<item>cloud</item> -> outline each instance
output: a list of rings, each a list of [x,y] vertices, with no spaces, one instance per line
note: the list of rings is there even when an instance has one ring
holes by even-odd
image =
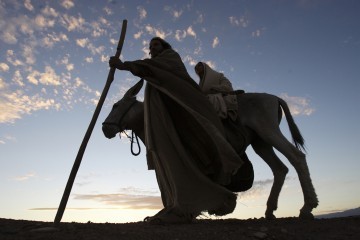
[[[13,123],[17,120],[40,110],[58,110],[71,109],[76,104],[95,104],[98,100],[100,93],[96,89],[92,89],[82,78],[82,74],[74,71],[78,64],[91,63],[96,60],[107,61],[109,56],[104,56],[105,46],[97,44],[107,41],[94,39],[96,37],[107,35],[110,39],[114,29],[108,20],[103,17],[85,19],[80,14],[72,13],[75,1],[62,1],[58,2],[70,12],[54,3],[58,10],[51,7],[51,3],[39,6],[30,0],[25,0],[15,4],[21,14],[16,15],[7,9],[7,4],[0,4],[0,41],[4,46],[2,58],[0,62],[0,123]],[[76,57],[72,58],[65,54],[72,49],[80,49],[81,46],[91,53],[79,58],[86,60],[80,63]],[[155,34],[166,35],[161,29],[152,28]],[[50,51],[55,45],[59,45],[54,51]],[[49,52],[42,54],[45,48]],[[69,41],[70,34],[74,34]]]
[[[67,210],[81,210],[79,211],[84,210],[115,210],[120,208],[85,208],[87,207],[81,208],[70,208],[66,207]],[[57,208],[53,207],[55,208],[32,208],[27,210],[40,211],[55,211],[59,209]]]
[[[0,90],[3,89],[4,89],[8,86],[7,85],[4,80],[0,77]]]
[[[258,29],[254,31],[251,33],[252,37],[254,37],[254,38],[262,36],[264,34],[265,28],[260,28],[262,29]]]
[[[6,60],[14,66],[18,66],[23,65],[23,62],[18,59],[17,59],[16,55],[15,55],[13,50],[7,50],[6,55]]]
[[[239,199],[242,200],[249,200],[256,199],[260,197],[268,197],[269,191],[269,190],[272,186],[273,182],[273,179],[266,179],[264,180],[254,181],[253,186],[248,190],[244,192],[239,193]],[[285,181],[293,181],[298,179],[290,176],[286,176]]]
[[[16,27],[13,25],[8,25],[2,32],[1,36],[0,34],[0,39],[4,42],[8,44],[16,44],[17,42],[16,31]]]
[[[93,63],[93,61],[94,61],[92,57],[86,57],[85,60],[85,62],[89,63]]]
[[[182,30],[176,30],[175,35],[175,39],[178,41],[182,41],[187,35],[186,31]]]
[[[174,10],[173,13],[174,20],[175,19],[181,18],[179,17],[182,15],[183,11],[182,10],[176,11],[178,10]]]
[[[218,46],[219,42],[219,38],[217,37],[216,36],[213,40],[212,47],[214,48]]]
[[[107,32],[105,28],[102,27],[102,24],[107,25],[108,23],[106,19],[100,17],[98,22],[94,21],[91,24],[92,29],[91,36],[94,37],[99,37],[103,35],[106,35]]]
[[[196,37],[196,33],[193,29],[192,26],[189,26],[186,32],[187,32],[187,34],[194,37],[195,39]]]
[[[69,0],[64,0],[61,2],[61,6],[62,6],[67,9],[69,9],[73,7],[74,7],[74,5],[73,1]]]
[[[30,179],[36,176],[35,173],[28,173],[22,176],[18,176],[13,178],[13,180],[18,181],[25,181]]]
[[[141,36],[143,32],[141,31],[138,32],[134,34],[134,39],[139,39]]]
[[[58,110],[59,106],[54,99],[48,99],[41,97],[38,93],[32,96],[26,95],[22,90],[17,90],[17,91],[10,93],[4,91],[0,91],[1,95],[0,96],[0,123],[14,123],[16,119],[21,119],[22,115],[26,114],[30,114],[34,111],[37,111],[43,109],[47,109],[54,108]]]
[[[244,16],[240,16],[242,17],[238,18],[234,16],[230,16],[229,19],[231,25],[244,28],[248,27],[249,24],[249,20]]]
[[[25,8],[29,10],[30,11],[32,11],[34,9],[33,5],[32,5],[30,0],[25,0],[24,4]]]
[[[172,33],[166,33],[161,29],[153,27],[149,24],[145,26],[145,29],[147,33],[151,35],[160,37],[164,39],[167,38],[165,37],[169,35]]]
[[[183,59],[184,62],[188,62],[190,66],[194,66],[198,63],[197,62],[191,55],[186,55]]]
[[[89,43],[89,39],[87,38],[84,38],[80,39],[76,39],[76,44],[81,47],[83,48]]]
[[[286,93],[284,93],[279,96],[282,98],[288,103],[291,113],[296,116],[297,115],[304,115],[308,116],[314,113],[315,111],[315,109],[310,106],[310,100],[306,98],[302,97],[298,97],[290,96]]]
[[[46,5],[44,9],[43,7],[42,13],[46,16],[54,17],[58,17],[59,15],[55,9],[50,7],[47,4],[47,7]]]
[[[19,70],[16,70],[12,79],[13,82],[17,85],[21,87],[24,87],[25,85],[23,81],[23,78]]]
[[[69,40],[66,34],[59,32],[61,33],[57,33],[53,32],[54,33],[48,33],[47,36],[43,37],[42,41],[42,45],[49,48],[52,48],[55,44],[56,43],[63,41],[69,41]]]
[[[142,6],[138,6],[137,8],[137,12],[138,10],[140,20],[142,20],[146,18],[147,16],[147,12]]]
[[[106,14],[108,15],[112,15],[113,13],[113,11],[108,7],[104,7],[103,9]]]
[[[57,75],[54,70],[51,66],[45,66],[45,72],[40,72],[36,70],[32,71],[28,76],[27,78],[30,82],[34,82],[38,83],[38,82],[44,85],[51,85],[56,86],[60,85],[60,76]]]
[[[9,66],[5,63],[0,63],[0,71],[5,72],[7,72],[9,70]]]
[[[99,202],[106,205],[118,206],[125,209],[160,209],[163,207],[161,197],[157,195],[153,195],[155,192],[151,192],[129,187],[131,188],[124,188],[120,190],[120,193],[104,194],[75,194],[74,199],[81,200],[91,200]]]
[[[68,14],[65,14],[60,17],[60,24],[62,24],[69,32],[77,30],[77,31],[86,32],[87,30],[84,26],[86,22],[84,18],[81,17],[81,15],[77,17],[66,15]]]
[[[183,10],[175,10],[171,7],[169,6],[165,6],[164,9],[164,11],[169,12],[173,18],[175,20],[179,19],[183,13]]]
[[[37,15],[34,20],[35,25],[40,28],[53,27],[55,24],[55,20],[53,19],[49,19],[47,18],[43,15]]]
[[[241,201],[242,200],[246,200],[260,198],[258,197],[263,196],[268,193],[268,188],[270,188],[273,182],[273,179],[265,179],[267,180],[254,181],[253,185],[250,189],[245,192],[243,192],[239,193]]]
[[[105,49],[105,47],[103,46],[99,46],[97,47],[95,46],[91,43],[89,43],[87,47],[93,55],[99,54],[97,55],[100,55]]]
[[[25,59],[25,63],[30,64],[28,65],[32,65],[35,64],[36,60],[34,53],[33,54],[34,48],[30,45],[23,45],[22,48],[22,54]]]
[[[69,60],[69,54],[67,54],[58,62],[57,63],[61,65],[64,65],[66,69],[68,72],[74,69],[74,64],[70,63]]]
[[[205,63],[209,65],[212,69],[216,69],[216,66],[215,62],[211,61],[205,61]]]

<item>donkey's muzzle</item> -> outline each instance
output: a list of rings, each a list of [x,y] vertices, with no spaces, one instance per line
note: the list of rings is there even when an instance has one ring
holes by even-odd
[[[116,135],[119,131],[119,129],[116,125],[103,123],[102,128],[103,134],[104,132],[105,137],[110,139],[116,136]]]

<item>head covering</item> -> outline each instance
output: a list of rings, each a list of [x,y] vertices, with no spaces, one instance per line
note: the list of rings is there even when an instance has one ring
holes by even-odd
[[[208,93],[210,93],[211,88],[214,87],[218,86],[220,85],[220,81],[224,76],[223,74],[214,70],[207,64],[203,62],[198,62],[202,64],[204,69],[204,73],[200,80],[200,81],[199,85],[203,92]]]

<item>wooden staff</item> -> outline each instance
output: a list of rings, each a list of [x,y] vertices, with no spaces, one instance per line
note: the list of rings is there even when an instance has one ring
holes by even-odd
[[[94,113],[91,121],[84,137],[82,143],[80,147],[74,163],[63,194],[56,216],[54,221],[55,227],[59,224],[62,218],[73,184],[78,170],[82,160],[82,158],[91,135],[104,102],[108,92],[111,84],[113,81],[116,68],[112,67],[109,71],[107,81],[100,98]],[[119,59],[121,52],[125,37],[127,25],[127,20],[123,20],[121,33],[116,52],[115,56]]]

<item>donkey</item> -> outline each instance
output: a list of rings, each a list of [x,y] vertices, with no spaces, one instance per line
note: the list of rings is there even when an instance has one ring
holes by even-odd
[[[300,211],[299,218],[304,219],[313,219],[312,210],[318,206],[318,200],[312,182],[306,161],[304,144],[304,140],[291,114],[287,104],[284,100],[274,95],[263,93],[243,93],[238,95],[238,116],[246,137],[245,148],[251,145],[256,153],[268,164],[274,174],[274,179],[270,194],[267,201],[267,207],[265,213],[265,219],[274,219],[276,218],[273,212],[277,209],[279,195],[285,180],[288,169],[275,153],[273,147],[285,156],[296,170],[302,189],[304,200],[304,204]],[[135,98],[142,87],[143,81],[140,81],[126,92],[122,99],[113,105],[111,112],[103,123],[102,129],[105,136],[110,139],[116,136],[116,134],[126,130],[132,130],[145,144],[144,137],[144,105]],[[281,132],[279,126],[282,116],[282,112],[284,112],[294,144],[290,143],[287,139]]]

